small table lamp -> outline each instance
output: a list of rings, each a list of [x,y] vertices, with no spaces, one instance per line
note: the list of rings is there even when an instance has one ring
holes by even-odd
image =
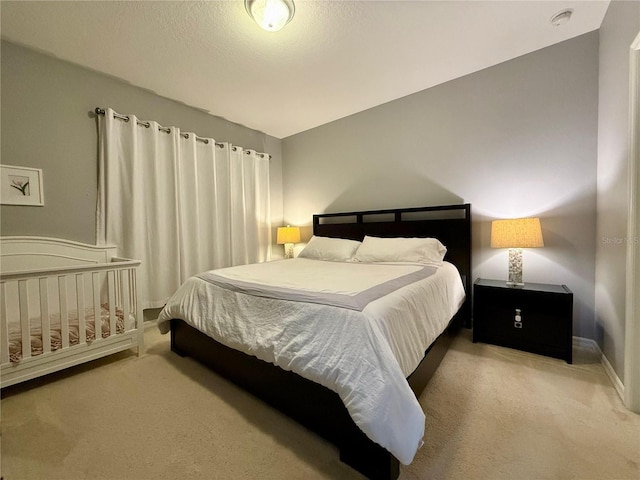
[[[300,228],[287,225],[287,227],[278,227],[277,232],[277,244],[284,244],[285,252],[285,259],[293,258],[293,251],[294,243],[300,243]]]
[[[543,247],[544,245],[539,218],[522,218],[516,219],[497,220],[492,221],[491,236],[491,248],[509,248],[509,279],[506,285],[515,286],[523,286],[522,277],[522,248]]]

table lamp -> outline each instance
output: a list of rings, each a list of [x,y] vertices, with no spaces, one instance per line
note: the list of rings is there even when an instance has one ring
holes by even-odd
[[[277,244],[283,244],[285,251],[285,259],[293,258],[293,251],[294,243],[300,243],[300,228],[288,225],[285,227],[278,227],[277,232]]]
[[[539,218],[520,218],[514,219],[496,220],[492,221],[491,235],[491,248],[509,248],[509,279],[506,283],[510,286],[523,286],[522,277],[522,248],[531,248],[544,246]]]

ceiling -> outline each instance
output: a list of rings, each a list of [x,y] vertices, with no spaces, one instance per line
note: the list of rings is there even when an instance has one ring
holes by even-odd
[[[96,70],[278,138],[282,138],[367,109],[599,28],[610,1],[481,1],[340,1],[295,0],[296,12],[292,21],[279,32],[265,32],[250,19],[241,0],[211,1],[40,2],[3,0],[0,4],[2,38]],[[554,28],[548,20],[556,13],[569,7],[575,11],[570,23]]]

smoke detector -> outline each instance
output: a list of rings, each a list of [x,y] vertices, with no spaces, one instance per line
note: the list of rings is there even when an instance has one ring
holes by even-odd
[[[555,14],[550,20],[551,25],[556,26],[560,26],[568,23],[573,13],[573,9],[565,9]]]

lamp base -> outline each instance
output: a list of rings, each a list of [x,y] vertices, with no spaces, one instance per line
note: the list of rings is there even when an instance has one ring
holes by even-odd
[[[520,287],[524,286],[522,279],[522,248],[509,248],[509,275],[507,283],[508,286]]]
[[[292,243],[288,243],[284,244],[284,250],[285,254],[283,258],[288,259],[294,258],[294,244]]]

